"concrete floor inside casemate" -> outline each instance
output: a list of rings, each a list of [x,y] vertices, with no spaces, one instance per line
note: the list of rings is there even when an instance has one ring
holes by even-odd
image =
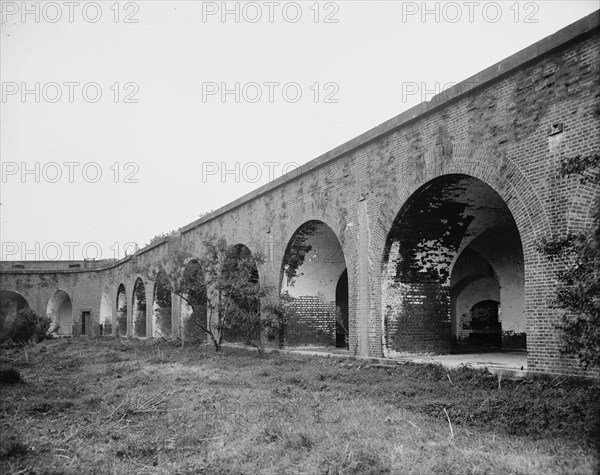
[[[456,368],[462,365],[466,365],[475,368],[487,368],[492,374],[502,374],[507,376],[522,377],[527,374],[527,353],[523,351],[510,352],[481,353],[461,354],[429,355],[407,354],[393,358],[368,358],[352,357],[353,359],[364,360],[372,364],[388,366],[410,362],[421,364],[440,364],[447,368]],[[342,349],[315,347],[302,347],[285,350],[294,353],[338,358],[350,357],[349,353]]]

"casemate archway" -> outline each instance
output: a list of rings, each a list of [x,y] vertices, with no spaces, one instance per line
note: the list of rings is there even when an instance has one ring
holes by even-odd
[[[116,323],[116,334],[123,336],[127,335],[127,331],[128,327],[127,322],[127,299],[125,287],[123,284],[120,284],[117,293],[116,306],[117,304],[116,311],[117,318]]]
[[[73,317],[72,302],[68,293],[63,290],[57,290],[52,295],[48,302],[46,310],[46,315],[51,318],[54,324],[58,326],[58,335],[68,336],[72,336],[73,332]]]
[[[285,303],[285,317],[283,335],[283,344],[293,346],[326,346],[347,348],[348,336],[348,276],[342,247],[336,235],[330,227],[321,221],[313,220],[305,223],[296,230],[285,251],[281,273],[280,292]]]
[[[161,270],[156,277],[154,290],[153,315],[153,321],[152,334],[153,338],[166,338],[171,336],[172,318],[172,304],[171,285],[165,272]]]
[[[208,326],[208,296],[206,283],[203,269],[198,260],[193,259],[188,262],[183,273],[182,290],[185,300],[180,298],[180,331],[183,337],[189,341],[204,341],[207,335],[199,328],[198,323]],[[217,318],[215,313],[212,318]]]
[[[440,177],[428,182],[413,194],[398,213],[386,242],[382,280],[385,349],[388,355],[401,352],[433,352],[496,351],[500,349],[525,349],[525,295],[524,262],[521,240],[515,221],[506,204],[497,192],[484,182],[468,175],[454,174]]]
[[[141,338],[146,338],[146,299],[145,286],[142,280],[139,277],[134,284],[132,313],[134,336]]]
[[[99,318],[101,335],[112,335],[113,327],[113,322],[112,301],[109,288],[105,286],[102,291],[100,306]]]

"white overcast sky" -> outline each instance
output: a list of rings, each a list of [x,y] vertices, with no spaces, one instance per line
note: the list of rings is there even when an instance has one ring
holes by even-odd
[[[2,259],[65,259],[87,257],[122,257],[126,242],[147,243],[154,235],[187,225],[202,213],[220,207],[269,181],[269,174],[301,165],[424,100],[429,92],[464,79],[597,10],[598,1],[426,2],[429,13],[423,17],[423,2],[379,1],[225,2],[231,12],[223,18],[223,3],[194,1],[82,2],[2,2],[1,53],[2,104],[0,121],[2,176],[0,196]],[[223,84],[232,90],[240,83],[239,104],[234,93],[220,96]],[[259,84],[263,96],[256,102],[258,89],[250,83]],[[217,94],[207,95],[217,84]],[[103,96],[93,103],[98,90]],[[224,166],[232,172],[222,176]],[[298,90],[303,96],[294,102]]]

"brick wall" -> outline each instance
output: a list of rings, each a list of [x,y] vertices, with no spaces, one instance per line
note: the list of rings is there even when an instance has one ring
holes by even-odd
[[[317,297],[309,296],[304,296],[295,298],[286,303],[285,310],[284,345],[295,346],[303,345],[320,346],[335,346],[336,342],[335,309],[335,302],[326,302]]]

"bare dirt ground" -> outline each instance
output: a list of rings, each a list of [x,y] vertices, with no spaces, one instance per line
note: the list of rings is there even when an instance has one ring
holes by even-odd
[[[24,349],[2,349],[2,368],[16,368],[24,381],[11,384],[5,370],[0,388],[1,413],[0,473],[273,473],[372,473],[427,474],[431,473],[510,474],[597,473],[600,387],[563,379],[501,380],[483,370],[462,368],[449,370],[437,365],[404,364],[392,369],[372,367],[356,361],[275,352],[262,356],[251,350],[227,347],[217,354],[210,346],[197,345],[184,348],[165,342],[112,339],[65,339],[46,342]]]

